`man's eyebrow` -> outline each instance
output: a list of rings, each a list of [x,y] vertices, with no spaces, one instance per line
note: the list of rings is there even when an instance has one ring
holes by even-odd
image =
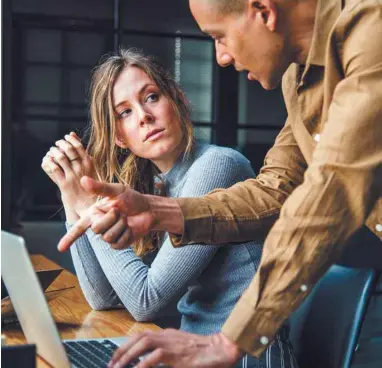
[[[147,88],[151,86],[155,86],[155,84],[151,83],[145,83],[142,87],[138,92],[139,95],[143,93]],[[120,102],[115,106],[114,105],[114,110],[118,109],[117,108],[125,103],[125,100],[124,100]]]

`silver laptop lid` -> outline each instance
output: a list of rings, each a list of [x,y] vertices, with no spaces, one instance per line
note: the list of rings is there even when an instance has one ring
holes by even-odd
[[[71,366],[69,362],[59,336],[58,332],[47,303],[33,268],[30,258],[25,245],[24,239],[18,236],[2,231],[1,234],[1,271],[3,279],[8,291],[22,328],[28,342],[36,344],[38,354],[49,363],[58,368],[66,368]]]

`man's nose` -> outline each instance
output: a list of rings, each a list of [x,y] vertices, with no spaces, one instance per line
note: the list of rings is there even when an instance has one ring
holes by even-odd
[[[224,46],[220,45],[216,42],[215,41],[216,55],[216,59],[218,64],[222,67],[226,67],[232,64],[233,64],[234,58],[229,54]]]

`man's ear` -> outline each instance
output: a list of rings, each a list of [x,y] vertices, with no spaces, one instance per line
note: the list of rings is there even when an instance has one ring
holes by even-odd
[[[274,0],[247,0],[247,6],[248,14],[253,17],[260,16],[263,21],[264,25],[268,28],[270,32],[274,32],[276,28],[277,18],[277,8]]]

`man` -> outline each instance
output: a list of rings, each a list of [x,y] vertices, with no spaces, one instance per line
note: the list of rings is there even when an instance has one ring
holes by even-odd
[[[101,215],[115,205],[127,218],[131,241],[154,229],[171,232],[174,247],[192,242],[221,243],[254,239],[260,232],[272,226],[265,243],[261,265],[250,286],[238,303],[219,334],[212,336],[195,336],[172,330],[138,335],[117,352],[110,366],[122,366],[148,349],[153,350],[138,367],[148,367],[161,361],[176,367],[230,367],[246,352],[258,357],[265,350],[283,322],[303,300],[318,280],[334,262],[338,261],[352,235],[363,226],[368,228],[380,250],[382,234],[382,87],[382,1],[376,0],[190,0],[191,10],[201,29],[215,39],[217,61],[222,66],[234,65],[237,70],[247,70],[249,80],[258,80],[265,89],[272,89],[283,79],[283,91],[289,117],[268,155],[258,177],[236,185],[227,190],[217,190],[202,198],[173,199],[144,196],[117,184],[107,185],[85,178],[82,183],[89,191],[112,198],[108,206],[98,207],[84,216],[58,246],[65,250],[90,224],[96,232],[102,233],[115,222],[115,211]],[[370,253],[369,244],[364,244],[363,254]],[[121,246],[115,237],[115,246]]]

